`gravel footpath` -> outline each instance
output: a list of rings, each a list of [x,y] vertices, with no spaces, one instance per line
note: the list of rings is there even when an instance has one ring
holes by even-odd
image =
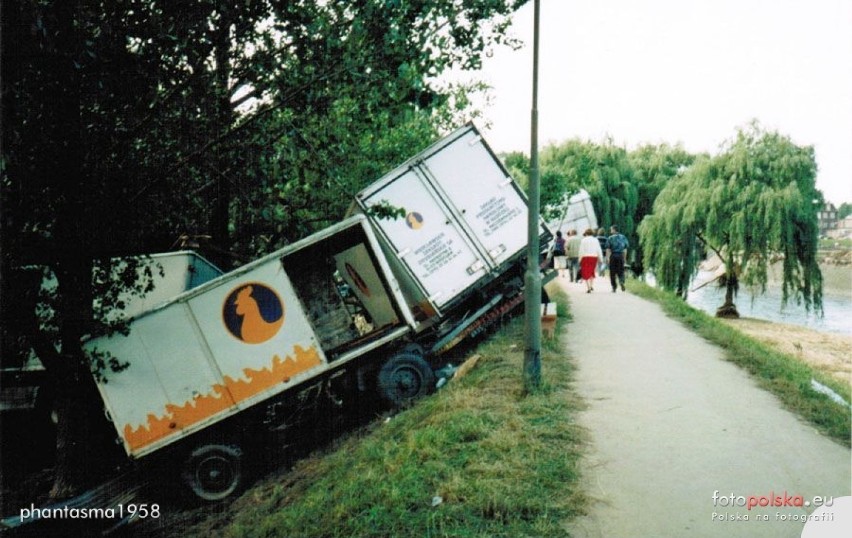
[[[800,537],[805,524],[803,518],[814,511],[819,497],[835,499],[852,494],[852,467],[849,449],[827,438],[781,406],[774,396],[758,387],[745,371],[724,360],[723,351],[669,318],[655,304],[624,292],[611,293],[608,281],[598,278],[595,292],[586,294],[584,285],[556,279],[569,294],[574,318],[562,335],[577,364],[577,390],[589,406],[577,419],[592,435],[584,466],[586,490],[592,498],[589,514],[570,523],[567,529],[576,537]],[[851,512],[838,506],[820,509],[835,519],[835,523],[822,523],[823,530],[839,530],[842,521],[850,529]],[[749,510],[748,503],[759,503]]]

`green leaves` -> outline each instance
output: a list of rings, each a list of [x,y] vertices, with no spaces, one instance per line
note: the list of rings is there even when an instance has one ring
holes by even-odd
[[[2,204],[3,295],[22,282],[19,267],[37,263],[51,266],[57,275],[66,274],[57,265],[170,249],[180,235],[213,236],[213,249],[205,254],[225,268],[297,239],[344,217],[353,194],[438,136],[439,131],[453,128],[470,117],[466,88],[434,87],[434,79],[449,68],[473,65],[500,36],[517,4],[515,0],[476,0],[468,2],[277,2],[246,0],[237,9],[225,2],[175,2],[163,0],[132,0],[92,4],[31,0],[12,3],[2,16],[4,126]],[[109,308],[120,292],[101,278],[82,293],[100,298],[95,309]],[[97,329],[97,312],[57,312],[57,324],[67,317],[90,333]],[[140,283],[121,280],[119,284],[135,294]],[[86,270],[75,268],[78,280],[88,278]]]
[[[634,213],[638,204],[638,193],[634,179],[635,170],[630,163],[626,149],[615,147],[610,141],[600,144],[573,140],[544,148],[540,157],[542,173],[542,206],[557,205],[563,196],[573,194],[582,188],[589,192],[601,226],[617,225],[629,238],[634,231]]]
[[[368,214],[380,220],[392,220],[404,218],[407,212],[405,208],[394,206],[385,200],[380,200],[379,202],[372,205],[367,210]]]
[[[684,276],[691,277],[697,270],[697,259],[693,251],[671,248],[672,243],[694,248],[694,242],[684,237],[684,233],[692,235],[699,233],[722,254],[729,276],[736,277],[755,293],[763,293],[768,283],[768,269],[774,259],[782,260],[782,287],[784,304],[790,298],[803,302],[807,309],[821,310],[821,276],[816,261],[817,232],[816,205],[811,201],[819,198],[815,185],[816,166],[812,147],[797,147],[790,139],[775,132],[764,132],[756,122],[739,131],[735,139],[727,144],[719,156],[701,159],[665,186],[654,204],[653,214],[646,218],[640,228],[642,244],[659,283],[665,288],[683,290]]]

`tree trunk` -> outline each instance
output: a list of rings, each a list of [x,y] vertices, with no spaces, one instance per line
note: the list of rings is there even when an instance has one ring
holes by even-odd
[[[85,481],[85,472],[91,463],[86,461],[89,432],[89,423],[86,403],[92,394],[86,390],[88,369],[81,342],[92,317],[92,298],[91,289],[92,261],[80,258],[90,256],[86,248],[79,257],[63,256],[63,260],[57,266],[57,276],[59,281],[60,307],[61,363],[50,371],[56,392],[55,408],[57,417],[55,480],[51,493],[52,498],[63,498],[74,494]]]
[[[57,121],[56,142],[61,149],[57,154],[55,166],[51,173],[61,179],[54,234],[54,272],[59,283],[57,311],[61,356],[48,371],[55,383],[57,393],[56,410],[58,415],[55,475],[51,496],[58,499],[73,494],[80,486],[87,466],[85,460],[85,417],[83,401],[86,395],[81,389],[81,372],[88,371],[80,342],[92,323],[92,225],[96,217],[87,204],[92,192],[84,167],[84,152],[81,110],[82,82],[78,58],[82,50],[78,2],[69,1],[56,4],[56,40],[52,58],[55,63],[54,82],[64,89],[54,106]]]
[[[677,296],[686,301],[688,297],[690,277],[686,263],[687,262],[683,262],[681,266],[681,271],[678,278]]]
[[[54,470],[54,480],[50,493],[51,499],[61,499],[70,497],[76,493],[84,480],[81,472],[84,467],[76,456],[80,453],[78,439],[82,439],[82,431],[80,416],[76,409],[72,383],[66,379],[55,383],[57,389],[55,393],[54,407],[57,417],[56,444],[56,454]]]
[[[729,257],[726,266],[725,282],[726,290],[725,301],[723,305],[717,309],[715,317],[735,319],[740,317],[740,316],[734,303],[734,299],[738,286],[735,263],[733,257]]]

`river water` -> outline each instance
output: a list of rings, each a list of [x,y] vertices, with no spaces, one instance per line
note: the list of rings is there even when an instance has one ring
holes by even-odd
[[[812,312],[807,312],[803,304],[798,306],[792,298],[782,310],[781,289],[777,287],[769,287],[764,295],[757,295],[753,300],[750,293],[742,287],[735,301],[740,316],[803,326],[819,331],[842,334],[852,335],[852,294],[825,292],[823,299],[824,316],[819,316]],[[712,315],[724,302],[725,290],[715,283],[711,283],[697,290],[690,292],[687,299],[689,304]],[[697,280],[701,280],[704,275],[698,275]]]

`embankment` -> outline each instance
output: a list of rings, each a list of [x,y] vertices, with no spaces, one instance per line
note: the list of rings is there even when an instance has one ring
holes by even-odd
[[[852,378],[852,336],[822,332],[800,326],[749,318],[721,320],[729,325],[759,341],[764,343],[779,351],[795,357],[823,372],[845,383],[849,383]]]

